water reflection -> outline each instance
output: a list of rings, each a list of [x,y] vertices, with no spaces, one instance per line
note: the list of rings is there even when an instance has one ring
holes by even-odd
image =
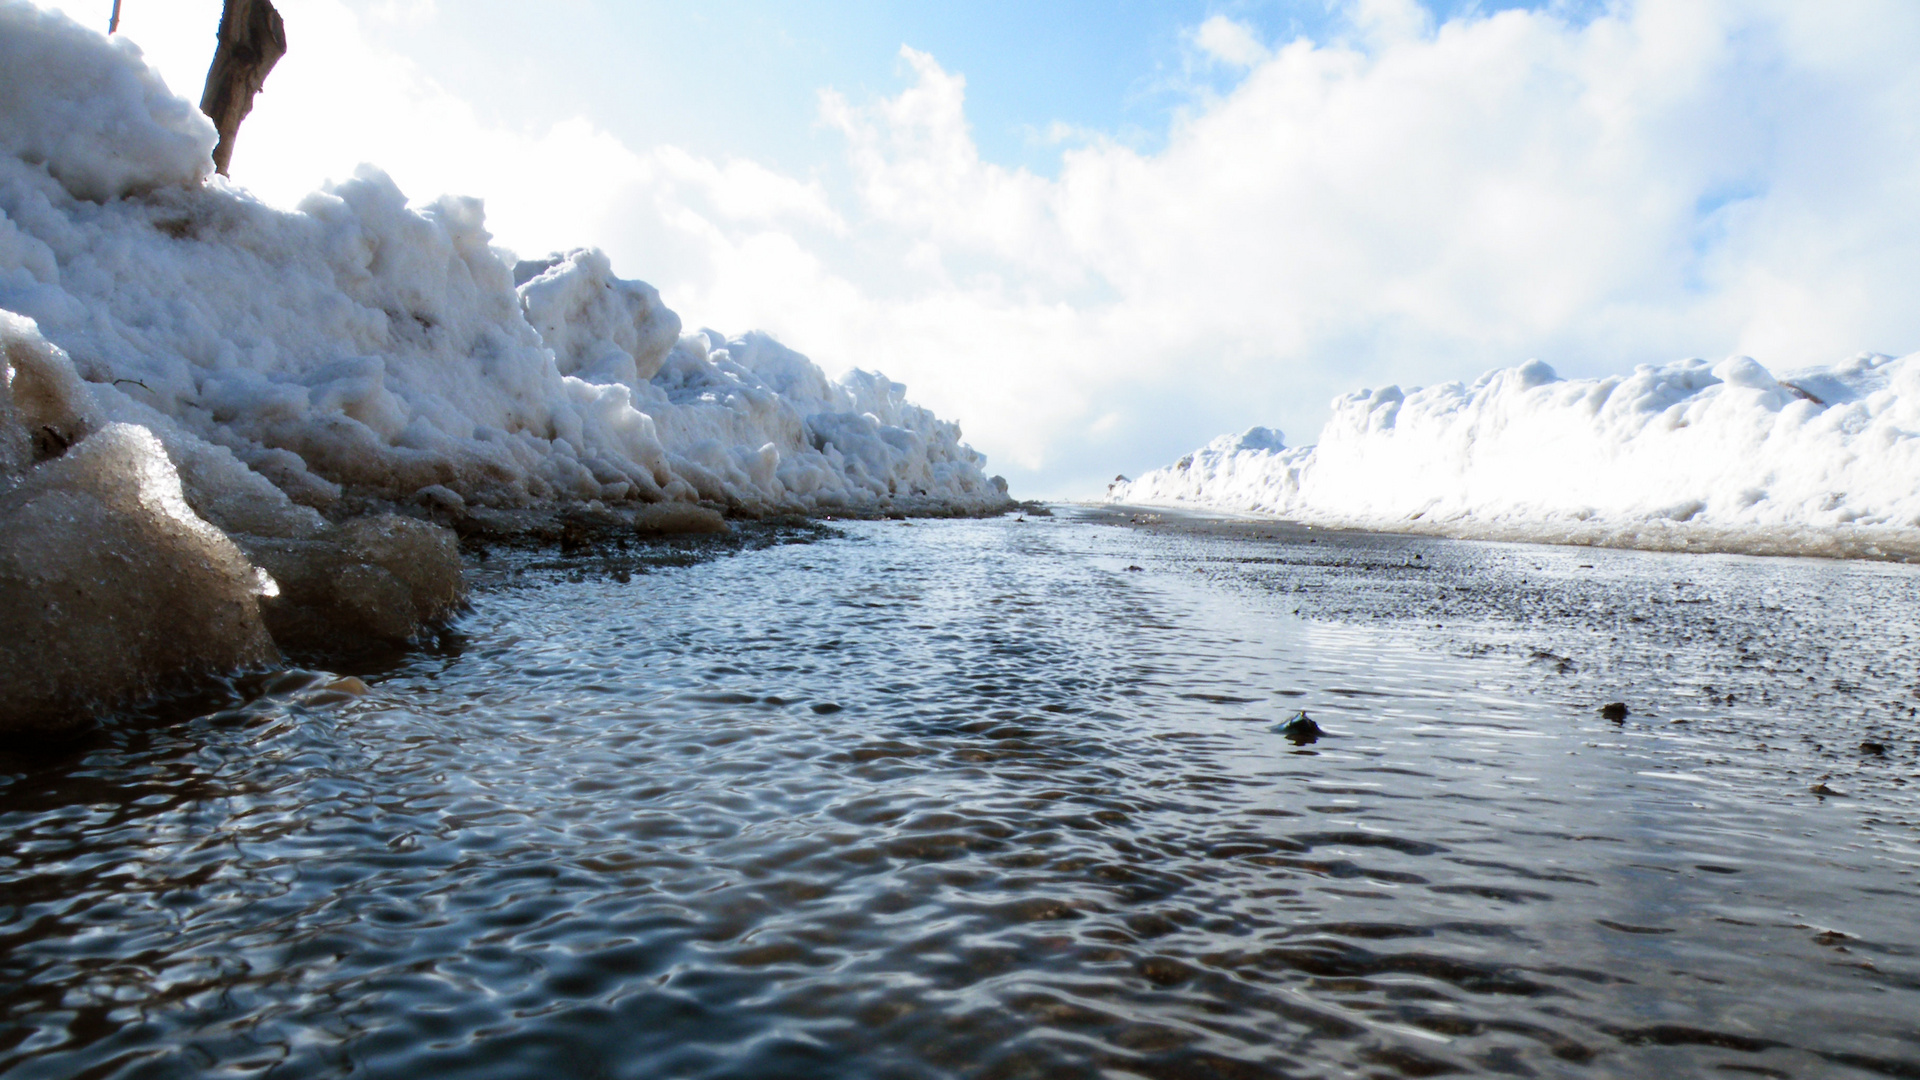
[[[1477,634],[1296,617],[1271,579],[1245,589],[1193,568],[1245,555],[1227,540],[1171,540],[1063,520],[849,525],[849,536],[617,581],[570,581],[564,572],[507,575],[480,595],[459,652],[416,656],[360,693],[314,673],[243,688],[187,723],[117,726],[64,758],[10,763],[0,801],[0,1071],[9,1076],[389,1075],[400,1076],[1246,1076],[1334,1074],[1681,1075],[1715,1070],[1908,1075],[1920,1066],[1920,966],[1911,943],[1911,808],[1890,781],[1826,803],[1778,795],[1815,758],[1764,754],[1701,725],[1615,725],[1571,701],[1489,621]],[[1300,746],[1273,727],[1305,708],[1327,737]],[[1593,572],[1631,582],[1635,564],[1592,551]],[[1779,562],[1767,588],[1820,588]],[[1904,728],[1890,750],[1897,766],[1913,743]]]

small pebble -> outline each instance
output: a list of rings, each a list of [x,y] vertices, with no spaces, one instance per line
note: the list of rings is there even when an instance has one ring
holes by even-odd
[[[1623,722],[1629,714],[1629,710],[1626,704],[1622,702],[1613,702],[1603,705],[1599,710],[1603,719],[1617,723]]]

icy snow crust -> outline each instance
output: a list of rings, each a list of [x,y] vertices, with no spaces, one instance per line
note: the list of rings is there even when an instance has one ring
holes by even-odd
[[[228,669],[270,658],[279,646],[330,639],[403,640],[459,603],[459,560],[451,533],[414,517],[473,523],[495,533],[578,511],[651,529],[725,528],[710,506],[740,512],[988,512],[1008,506],[1004,482],[987,476],[956,426],[905,400],[902,385],[863,371],[830,381],[814,363],[763,335],[688,334],[650,285],[618,278],[602,253],[584,249],[521,263],[489,246],[480,202],[451,196],[414,208],[384,174],[368,168],[282,212],[211,175],[212,124],[168,90],[133,47],[16,0],[0,0],[0,572],[0,728],[55,721],[146,690],[184,671]]]
[[[1218,439],[1178,463],[1109,487],[1110,501],[1265,513],[1320,525],[1478,537],[1662,548],[1907,558],[1920,556],[1920,358],[1862,354],[1839,364],[1775,376],[1751,358],[1736,356],[1713,365],[1697,358],[1600,379],[1562,379],[1540,361],[1488,373],[1470,387],[1455,383],[1403,392],[1396,386],[1342,397],[1317,446],[1289,449],[1267,428]]]

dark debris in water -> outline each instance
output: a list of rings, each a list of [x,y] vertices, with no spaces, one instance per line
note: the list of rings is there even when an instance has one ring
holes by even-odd
[[[797,516],[733,522],[725,533],[650,537],[627,530],[612,529],[575,535],[572,541],[539,536],[501,538],[463,537],[471,575],[479,587],[534,583],[560,579],[576,582],[603,580],[626,585],[635,577],[663,570],[689,567],[723,557],[786,545],[807,544],[844,537],[845,533],[826,521]]]
[[[1302,710],[1284,722],[1275,726],[1272,731],[1281,735],[1298,747],[1315,743],[1326,733]]]
[[[1154,538],[1147,555],[1185,557],[1207,579],[1270,599],[1274,608],[1305,620],[1407,634],[1413,648],[1507,667],[1493,684],[1593,714],[1605,704],[1628,709],[1607,722],[1651,721],[1663,729],[1769,755],[1768,770],[1788,769],[1788,748],[1817,770],[1859,769],[1834,786],[1858,796],[1866,787],[1891,795],[1915,784],[1914,772],[1879,766],[1920,764],[1920,746],[1898,734],[1920,722],[1920,693],[1912,673],[1920,663],[1920,639],[1911,632],[1920,583],[1912,568],[1871,561],[1818,561],[1487,542],[1317,529],[1277,520],[1232,520],[1168,515],[1150,524],[1117,509],[1107,519]],[[1805,779],[1775,786],[1780,793],[1806,791]],[[1886,747],[1882,754],[1860,749],[1863,740]]]

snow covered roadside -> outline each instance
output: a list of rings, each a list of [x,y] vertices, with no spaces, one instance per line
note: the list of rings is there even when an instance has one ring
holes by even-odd
[[[142,691],[174,673],[255,663],[294,638],[340,634],[403,639],[459,602],[458,556],[450,534],[420,517],[501,533],[573,510],[615,521],[721,527],[717,512],[989,512],[1009,506],[1003,481],[988,477],[956,426],[905,400],[903,386],[865,371],[830,381],[814,363],[763,335],[688,334],[650,285],[617,278],[605,257],[590,248],[525,262],[489,247],[479,201],[451,196],[414,208],[386,176],[370,168],[281,212],[211,174],[212,124],[164,86],[132,47],[18,0],[0,3],[0,540],[0,729],[56,721]]]
[[[1110,485],[1109,501],[1265,513],[1318,525],[1468,537],[1669,549],[1872,557],[1920,558],[1920,354],[1899,358],[1864,353],[1839,364],[1775,375],[1751,359],[1689,360],[1599,379],[1562,379],[1540,361],[1488,373],[1469,387],[1455,383],[1404,392],[1395,386],[1339,398],[1317,446],[1289,449],[1267,428],[1220,438],[1174,465]]]

